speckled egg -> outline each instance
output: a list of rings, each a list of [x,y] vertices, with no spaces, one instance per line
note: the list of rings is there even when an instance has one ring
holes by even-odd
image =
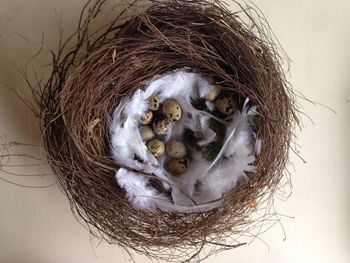
[[[141,116],[140,120],[139,118],[139,123],[142,125],[148,125],[150,122],[151,124],[151,122],[153,118],[153,112],[151,111],[147,111],[149,112],[145,112],[143,116]]]
[[[182,158],[186,156],[187,152],[186,146],[180,141],[173,139],[172,139],[168,141],[166,145],[166,154],[173,158]]]
[[[171,99],[165,101],[162,108],[164,114],[168,120],[173,121],[177,121],[181,118],[182,112],[181,106],[179,104],[176,100]]]
[[[224,98],[220,98],[215,101],[215,105],[219,112],[224,113],[222,114],[228,115],[232,114],[237,107],[235,103],[232,98],[228,97],[222,97]]]
[[[141,126],[139,129],[141,137],[143,141],[147,141],[153,139],[155,136],[155,134],[153,130],[148,126]]]
[[[168,171],[174,175],[180,175],[184,173],[185,173],[188,168],[190,164],[190,162],[188,158],[181,158],[177,159],[172,159],[168,164]]]
[[[203,98],[206,100],[211,102],[215,100],[219,95],[221,91],[221,90],[220,86],[215,85]]]
[[[151,111],[155,111],[159,110],[160,106],[160,96],[157,92],[156,94],[154,94],[148,98],[148,104],[149,108]]]
[[[158,121],[153,123],[153,129],[156,134],[160,136],[162,135],[166,135],[170,129],[171,125],[170,121],[166,119],[162,119]]]
[[[163,142],[157,139],[152,139],[148,144],[148,149],[154,156],[158,157],[164,154],[165,148],[165,146]]]

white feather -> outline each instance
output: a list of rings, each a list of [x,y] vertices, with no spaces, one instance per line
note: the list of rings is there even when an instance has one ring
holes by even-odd
[[[119,185],[126,191],[126,195],[129,201],[135,208],[140,210],[155,211],[157,207],[158,200],[162,200],[169,203],[170,201],[168,198],[161,194],[156,190],[148,184],[148,179],[145,177],[129,171],[121,167],[116,174],[116,178]]]
[[[208,101],[204,102],[206,103],[206,107],[211,111],[214,111],[215,107],[215,104],[212,102]]]
[[[212,203],[210,206],[206,205],[195,206],[191,205],[181,205],[175,204],[167,197],[160,193],[155,189],[149,185],[148,179],[142,175],[127,170],[121,167],[116,174],[116,179],[120,187],[124,189],[129,202],[132,204],[135,209],[149,211],[153,212],[159,209],[163,211],[172,212],[179,212],[186,213],[203,211],[212,209],[216,206]]]
[[[262,140],[257,138],[256,137],[255,146],[255,153],[258,155],[260,155],[262,148]]]
[[[124,113],[125,115],[130,117],[131,118],[135,118],[135,119],[140,117],[147,111],[148,107],[148,101],[146,100],[144,91],[138,89],[132,97],[130,101],[125,105],[125,109]]]

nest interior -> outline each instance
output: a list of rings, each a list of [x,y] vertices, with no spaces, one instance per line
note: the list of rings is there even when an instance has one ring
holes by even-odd
[[[105,1],[98,0],[93,4],[89,3],[83,9],[77,32],[65,42],[60,51],[53,55],[53,72],[47,83],[36,94],[45,145],[50,165],[56,176],[60,186],[70,201],[74,213],[85,222],[93,234],[110,242],[154,258],[165,259],[191,259],[198,255],[206,244],[214,246],[206,256],[221,250],[233,248],[243,244],[227,238],[241,235],[248,228],[250,216],[258,204],[272,196],[284,172],[288,159],[288,150],[292,137],[295,118],[292,94],[287,85],[276,48],[266,31],[255,22],[243,7],[240,12],[232,13],[221,2],[201,0],[191,1],[150,1],[144,11],[129,17],[125,23],[118,24],[122,15],[117,16],[100,31],[90,34],[88,29],[94,17],[99,14]],[[159,212],[150,213],[133,209],[115,179],[115,171],[119,168],[111,158],[109,142],[109,125],[111,117],[121,98],[131,95],[153,77],[180,68],[187,68],[215,81],[244,100],[247,96],[258,109],[259,114],[255,132],[262,141],[262,151],[255,162],[258,171],[249,175],[249,183],[241,183],[225,196],[223,204],[218,208],[204,213],[182,214]],[[241,13],[251,19],[248,23],[238,18]],[[64,45],[74,38],[75,44],[69,49]],[[250,26],[253,21],[255,26],[253,31]]]

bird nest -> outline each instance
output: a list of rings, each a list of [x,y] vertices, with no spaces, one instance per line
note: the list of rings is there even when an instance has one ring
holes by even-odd
[[[95,20],[103,18],[100,13],[107,8],[104,0],[98,0],[93,4],[89,2],[82,11],[77,31],[62,44],[58,53],[53,53],[53,71],[48,81],[36,94],[44,141],[50,165],[56,176],[60,186],[69,199],[74,213],[87,224],[94,235],[101,237],[111,243],[120,245],[128,251],[135,251],[153,258],[174,261],[201,259],[222,250],[234,248],[243,244],[238,238],[244,236],[256,223],[251,218],[258,205],[264,206],[276,190],[286,168],[289,146],[292,139],[295,120],[295,109],[293,95],[286,82],[277,50],[267,26],[260,13],[232,2],[240,9],[233,14],[219,1],[196,0],[192,1],[173,0],[169,1],[135,1],[97,30],[90,33]],[[136,209],[127,197],[125,189],[118,184],[115,176],[120,168],[137,173],[137,169],[116,161],[111,152],[111,138],[110,127],[114,112],[125,98],[130,98],[139,90],[144,91],[152,78],[178,70],[198,74],[209,82],[218,83],[224,91],[234,95],[237,103],[242,108],[247,99],[257,108],[252,129],[254,134],[261,142],[261,150],[253,163],[255,170],[246,172],[245,180],[239,180],[233,189],[222,195],[219,205],[203,211],[182,212]],[[162,186],[151,173],[147,173],[151,184],[160,191]]]

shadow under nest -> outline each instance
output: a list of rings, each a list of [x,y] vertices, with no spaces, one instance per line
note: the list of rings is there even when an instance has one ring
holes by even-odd
[[[56,176],[61,189],[65,192],[76,216],[86,222],[91,232],[111,243],[120,245],[128,251],[135,251],[155,259],[174,261],[198,260],[220,251],[237,247],[244,244],[235,239],[243,236],[256,223],[250,220],[258,204],[263,205],[272,197],[284,173],[288,159],[288,152],[296,119],[293,93],[288,87],[281,65],[281,60],[267,28],[263,26],[263,21],[253,19],[251,15],[252,9],[244,8],[234,1],[241,10],[233,14],[219,1],[194,0],[150,1],[134,14],[120,22],[127,12],[143,1],[136,0],[99,30],[91,34],[89,30],[95,18],[99,16],[105,5],[105,0],[98,0],[93,3],[89,1],[82,11],[77,31],[63,43],[58,53],[53,53],[53,69],[51,77],[39,90],[34,91],[49,163]],[[257,172],[248,174],[249,183],[240,183],[225,196],[221,206],[208,212],[186,214],[159,212],[150,213],[133,209],[115,179],[115,173],[118,167],[111,157],[109,143],[109,124],[114,110],[123,97],[130,96],[138,89],[143,89],[146,82],[155,76],[180,68],[186,68],[193,72],[199,72],[206,78],[215,80],[227,90],[238,95],[242,104],[247,96],[257,108],[259,114],[254,132],[262,141],[262,151],[255,162]],[[212,247],[204,253],[206,245]],[[74,48],[68,48],[73,43]]]

